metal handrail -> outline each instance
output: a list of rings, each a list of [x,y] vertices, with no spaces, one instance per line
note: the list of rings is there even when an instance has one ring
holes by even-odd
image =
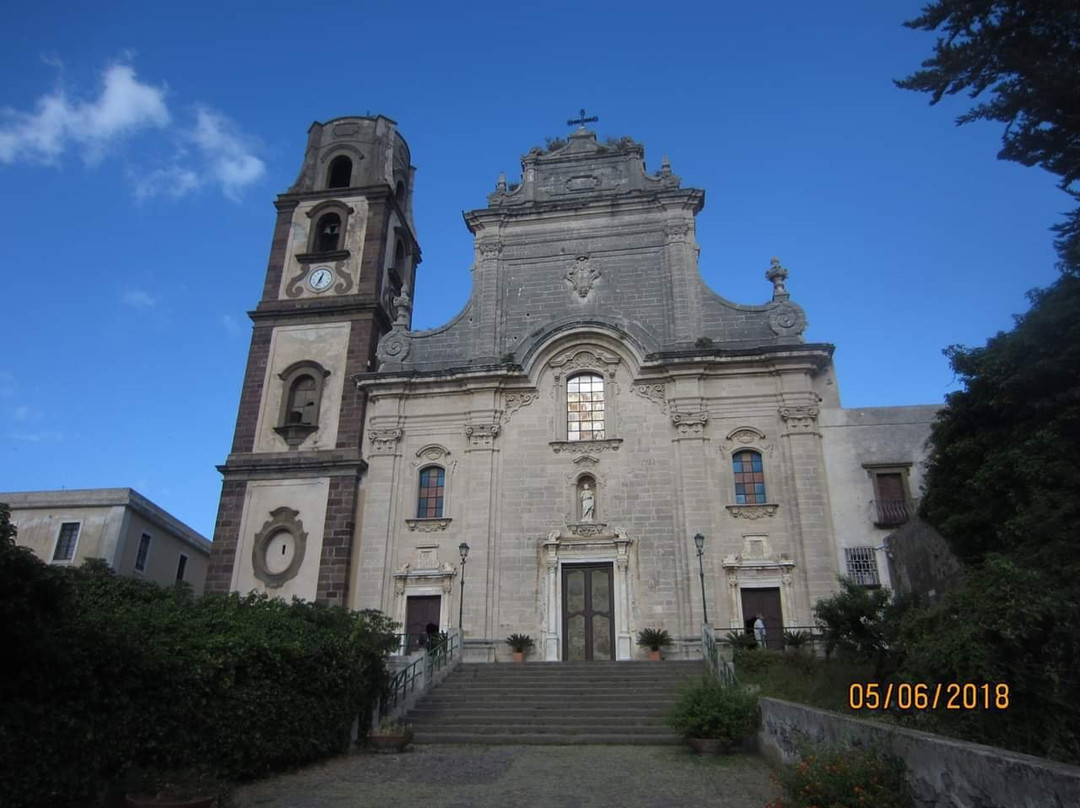
[[[407,666],[398,671],[391,680],[388,696],[380,702],[380,716],[385,716],[411,693],[415,691],[417,681],[422,675],[421,665],[427,660],[426,656],[419,656]]]
[[[715,638],[713,627],[706,623],[702,627],[702,648],[703,656],[711,672],[727,687],[734,687],[738,685],[738,680],[733,666],[726,660],[721,657]]]

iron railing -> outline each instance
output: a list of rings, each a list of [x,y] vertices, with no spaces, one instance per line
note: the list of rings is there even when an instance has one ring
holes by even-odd
[[[904,498],[897,499],[877,499],[871,501],[871,508],[873,513],[875,526],[880,528],[897,527],[907,523],[917,511],[918,505],[918,499]]]
[[[708,624],[702,624],[702,648],[703,656],[711,672],[727,687],[735,687],[738,682],[733,665],[722,657],[716,642],[714,628]]]
[[[392,678],[388,694],[380,703],[380,716],[384,717],[416,690],[418,681],[422,682],[425,673],[424,666],[427,660],[427,656],[419,656],[408,665],[399,670]]]

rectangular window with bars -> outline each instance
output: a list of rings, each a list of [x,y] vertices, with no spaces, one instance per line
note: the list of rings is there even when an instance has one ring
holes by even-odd
[[[146,570],[148,555],[152,537],[144,532],[141,536],[135,564],[135,570],[142,572]]]
[[[871,547],[857,547],[855,548],[845,548],[846,565],[848,577],[852,579],[856,584],[869,587],[879,587],[880,582],[875,550]]]
[[[80,528],[80,523],[62,523],[52,561],[71,561],[74,557],[75,550]]]

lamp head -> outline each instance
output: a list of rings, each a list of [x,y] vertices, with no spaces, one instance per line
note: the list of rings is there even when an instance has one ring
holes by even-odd
[[[465,561],[469,552],[469,546],[466,542],[462,542],[459,546],[459,553],[463,563]]]
[[[703,547],[705,538],[702,533],[697,533],[693,538],[694,543],[696,547],[698,554],[701,554],[703,551]]]

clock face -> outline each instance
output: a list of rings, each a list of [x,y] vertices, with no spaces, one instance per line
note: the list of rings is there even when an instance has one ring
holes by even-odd
[[[309,287],[314,291],[319,292],[328,288],[333,280],[333,275],[329,268],[325,267],[319,267],[312,271],[308,280]]]

